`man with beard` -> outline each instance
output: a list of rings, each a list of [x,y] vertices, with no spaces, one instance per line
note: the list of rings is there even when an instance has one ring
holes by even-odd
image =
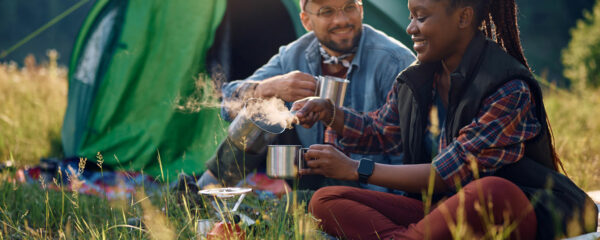
[[[247,79],[230,82],[223,87],[223,101],[222,116],[230,122],[238,113],[226,107],[228,101],[242,101],[248,98],[281,98],[290,107],[292,102],[315,95],[316,85],[315,76],[326,75],[349,79],[344,105],[360,112],[367,112],[378,108],[384,104],[395,77],[416,59],[411,51],[398,41],[371,27],[362,23],[363,15],[362,0],[300,0],[301,11],[300,16],[303,26],[309,32],[293,42],[280,48],[279,52]],[[210,184],[234,185],[248,173],[265,165],[266,153],[255,155],[242,152],[226,140],[219,148],[214,156],[207,164],[207,170],[197,183],[200,188]],[[287,145],[301,145],[305,147],[324,142],[329,138],[324,124],[318,124],[309,129],[298,126],[281,134],[274,144]],[[327,185],[359,185],[353,182],[342,182],[317,176],[303,176],[299,183],[299,188],[315,189]],[[402,164],[402,156],[379,155],[368,157],[379,163],[394,164]],[[372,185],[362,185],[361,187],[384,191],[388,190]],[[362,155],[350,155],[355,159],[361,159]]]

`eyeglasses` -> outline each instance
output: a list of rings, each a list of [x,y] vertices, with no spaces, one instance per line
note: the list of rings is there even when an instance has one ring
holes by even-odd
[[[305,10],[307,13],[315,15],[318,17],[327,18],[331,18],[335,16],[337,16],[338,11],[342,11],[345,16],[352,16],[356,15],[359,11],[359,7],[362,3],[358,1],[354,1],[354,2],[349,3],[340,8],[332,7],[323,7],[319,9],[316,13]]]

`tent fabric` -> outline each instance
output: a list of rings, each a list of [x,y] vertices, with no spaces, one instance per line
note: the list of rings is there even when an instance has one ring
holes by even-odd
[[[62,131],[62,138],[65,155],[70,156],[77,156],[77,148],[81,143],[83,132],[87,124],[88,117],[93,101],[95,92],[98,85],[97,79],[102,57],[110,55],[108,50],[113,44],[118,32],[116,27],[120,21],[124,8],[124,4],[115,4],[115,3],[108,5],[109,1],[99,1],[91,11],[88,18],[77,41],[76,47],[73,52],[77,52],[76,56],[80,56],[80,60],[70,67],[69,80],[69,103],[67,108]],[[80,36],[90,35],[85,39]]]
[[[68,104],[62,131],[63,145],[66,157],[85,157],[93,162],[98,152],[103,155],[104,166],[145,172],[155,176],[169,176],[172,180],[179,171],[191,174],[204,172],[204,162],[214,154],[217,146],[225,137],[228,123],[222,121],[217,108],[205,108],[196,113],[180,112],[175,109],[174,102],[179,97],[189,96],[194,90],[194,82],[200,73],[206,73],[209,67],[206,62],[215,39],[222,39],[214,46],[227,47],[231,56],[249,56],[248,51],[229,45],[236,42],[217,37],[219,27],[224,20],[226,8],[232,7],[232,13],[238,13],[244,2],[231,0],[179,0],[175,1],[153,0],[98,0],[83,24],[75,44],[70,64]],[[407,24],[406,0],[364,0],[365,22],[406,44],[411,41],[404,29]],[[251,17],[288,17],[292,19],[272,19],[265,22],[276,24],[265,27],[265,34],[276,37],[267,31],[291,30],[298,37],[306,32],[300,23],[298,0],[280,0],[281,8],[288,13],[276,16],[272,14],[264,15],[265,7],[273,8],[275,3],[257,1],[254,7],[246,11],[257,11],[255,14],[249,13],[240,18]],[[271,49],[260,49],[270,57],[276,53],[278,47],[289,42],[274,42]],[[246,65],[261,64],[267,61],[249,58]],[[239,28],[230,26],[223,29],[238,29],[233,36],[239,35]],[[240,74],[240,69],[230,69]]]
[[[104,165],[142,171],[157,176],[173,176],[182,171],[190,173],[202,171],[204,161],[212,155],[218,143],[224,138],[227,126],[219,117],[218,108],[206,108],[197,113],[178,112],[173,105],[177,96],[188,96],[193,92],[195,80],[205,67],[205,55],[212,43],[215,31],[225,11],[225,0],[184,0],[174,1],[152,0],[130,0],[125,7],[136,11],[125,11],[117,39],[113,49],[109,49],[105,66],[100,65],[95,74],[100,79],[86,82],[76,76],[81,64],[82,54],[86,52],[84,45],[93,40],[93,27],[99,25],[86,21],[82,33],[86,39],[78,39],[70,73],[69,104],[63,129],[63,142],[71,142],[71,148],[65,153],[94,159],[99,150],[104,157]],[[89,107],[88,121],[81,126],[71,126],[69,120],[85,115],[85,111],[76,111],[87,107],[78,100],[86,97],[94,102]],[[105,1],[98,1],[88,19],[94,19],[110,4]],[[80,136],[64,134],[68,128],[83,129]]]
[[[409,12],[407,6],[409,0],[374,0],[370,1],[363,1],[364,13],[364,22],[369,24],[375,28],[382,31],[406,45],[411,47],[412,43],[412,40],[405,30],[409,23]]]

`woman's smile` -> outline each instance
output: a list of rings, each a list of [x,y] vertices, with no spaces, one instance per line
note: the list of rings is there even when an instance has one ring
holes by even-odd
[[[413,37],[412,39],[414,43],[413,46],[414,49],[417,53],[422,52],[423,52],[427,46],[427,41],[425,39],[421,38],[419,38]]]

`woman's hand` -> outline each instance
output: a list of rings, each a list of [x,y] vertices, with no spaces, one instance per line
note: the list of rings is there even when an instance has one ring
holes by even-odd
[[[309,149],[305,154],[305,158],[307,163],[308,169],[301,169],[299,173],[303,175],[308,174],[318,174],[330,178],[344,180],[357,181],[358,177],[357,169],[359,164],[358,161],[351,159],[332,145],[311,145]]]
[[[308,128],[312,127],[316,122],[320,120],[326,122],[331,122],[331,120],[334,116],[332,115],[334,110],[333,109],[335,106],[331,104],[329,100],[317,97],[309,97],[296,101],[292,106],[291,111],[297,111],[296,116],[303,127]]]

